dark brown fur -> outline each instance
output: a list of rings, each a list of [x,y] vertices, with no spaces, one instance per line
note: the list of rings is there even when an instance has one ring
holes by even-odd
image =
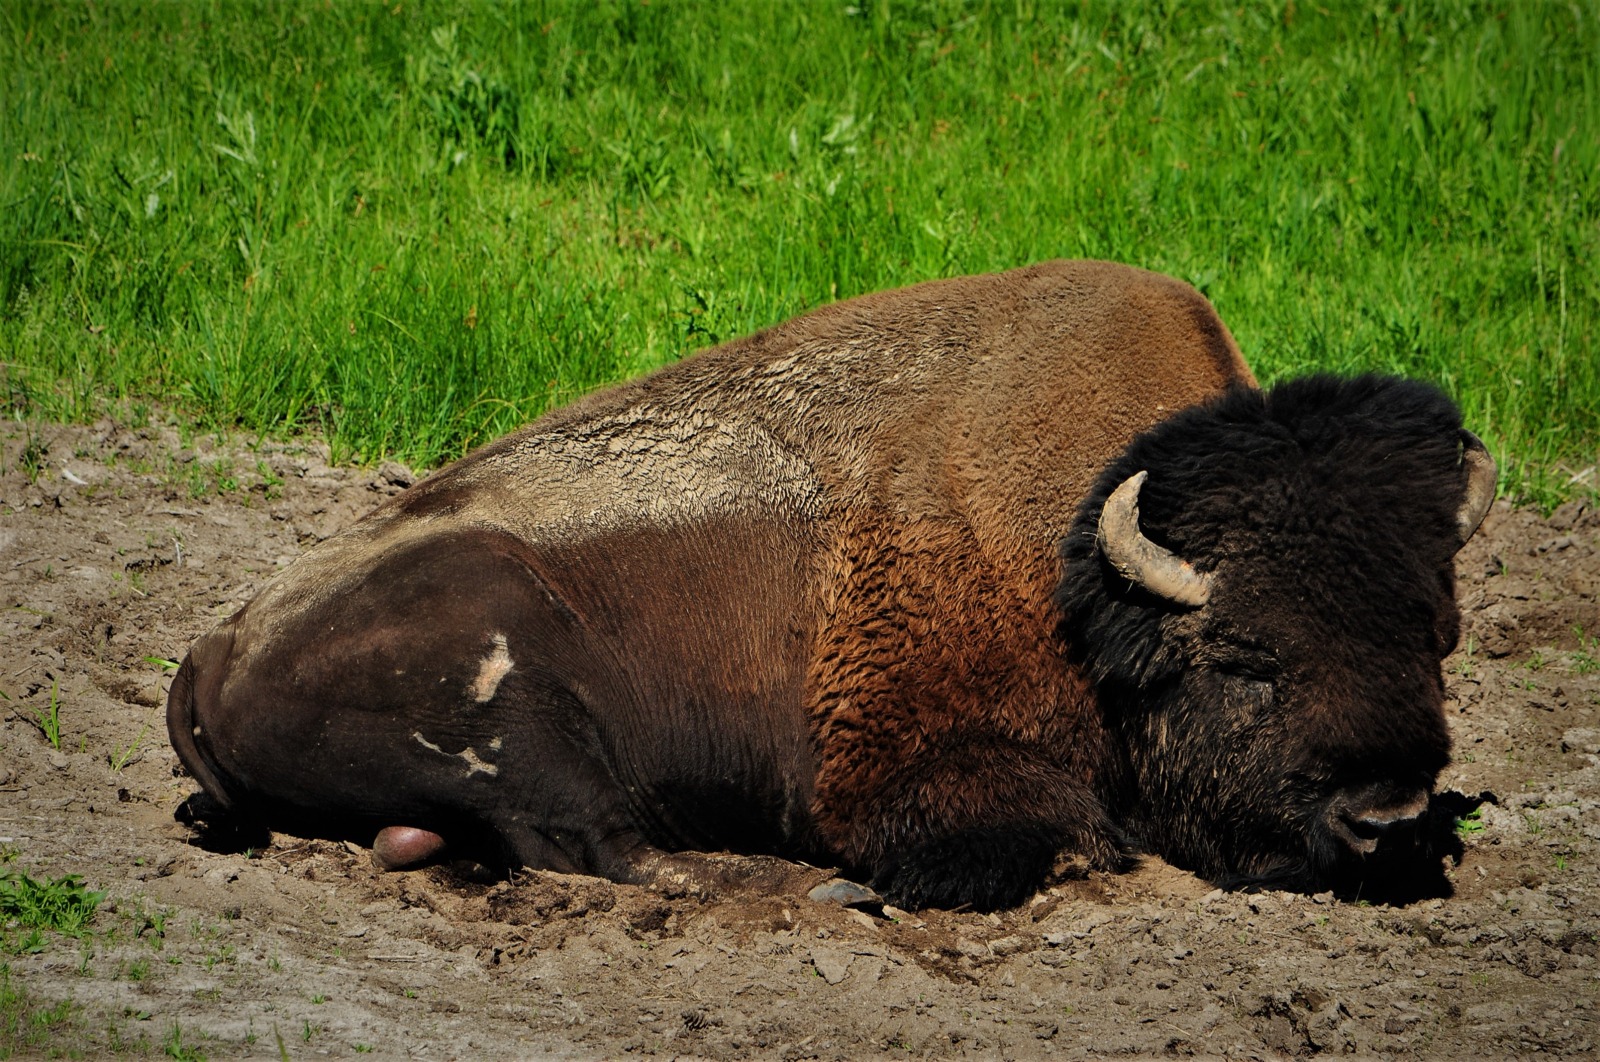
[[[1334,891],[1371,900],[1447,891],[1441,856],[1460,853],[1452,819],[1475,802],[1432,791],[1451,749],[1440,664],[1458,638],[1454,566],[1470,472],[1459,410],[1434,386],[1396,378],[1313,376],[1286,382],[1265,393],[1241,388],[1176,416],[1137,438],[1103,473],[1063,545],[1062,636],[1092,676],[1113,746],[1128,757],[1132,786],[1107,798],[1132,834],[1170,860],[1218,882]],[[1109,492],[1140,469],[1150,471],[1141,496],[1141,526],[1212,580],[1212,592],[1202,608],[1168,607],[1111,569],[1097,543],[1096,525]]]

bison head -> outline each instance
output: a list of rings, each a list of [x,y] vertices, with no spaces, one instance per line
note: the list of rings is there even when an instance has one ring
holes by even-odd
[[[1433,387],[1393,378],[1321,376],[1292,381],[1267,392],[1240,389],[1175,416],[1135,440],[1098,480],[1063,547],[1062,634],[1093,680],[1122,759],[1107,798],[1131,835],[1171,861],[1227,886],[1263,885],[1387,898],[1406,894],[1423,874],[1438,879],[1453,817],[1432,789],[1450,754],[1440,662],[1458,639],[1452,558],[1484,516],[1494,492],[1494,464],[1448,398]]]

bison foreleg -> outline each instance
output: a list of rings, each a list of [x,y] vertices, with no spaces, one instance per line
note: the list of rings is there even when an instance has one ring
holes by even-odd
[[[1015,905],[1046,883],[1057,857],[1066,851],[1085,857],[1095,869],[1117,869],[1124,861],[1118,833],[1089,789],[1028,745],[991,735],[951,734],[937,747],[922,746],[913,762],[900,764],[894,774],[861,771],[849,776],[825,776],[818,800],[826,802],[819,817],[847,860],[868,873],[873,883],[892,903],[904,906],[970,907],[984,911]]]
[[[981,911],[1017,906],[1045,882],[1065,839],[1057,831],[1044,825],[1016,824],[993,828],[973,827],[938,837],[901,853],[889,853],[873,879],[888,901],[907,908],[967,906]]]

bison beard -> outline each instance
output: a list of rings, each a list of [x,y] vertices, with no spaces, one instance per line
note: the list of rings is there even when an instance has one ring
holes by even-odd
[[[1309,378],[1260,393],[1214,310],[1186,284],[1109,263],[1071,262],[927,284],[840,303],[574,403],[436,473],[298,560],[240,612],[197,641],[173,685],[167,714],[173,746],[203,789],[183,811],[192,820],[371,840],[381,865],[399,868],[447,855],[683,888],[708,868],[683,850],[771,852],[844,866],[902,905],[1010,906],[1044,883],[1063,852],[1113,870],[1142,848],[1228,886],[1278,886],[1391,899],[1439,889],[1456,806],[1431,790],[1449,754],[1439,663],[1457,638],[1451,559],[1492,498],[1493,465],[1437,389],[1401,380]]]

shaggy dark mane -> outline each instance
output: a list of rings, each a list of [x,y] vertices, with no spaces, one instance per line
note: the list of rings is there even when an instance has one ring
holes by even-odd
[[[1348,378],[1320,374],[1289,381],[1266,392],[1237,386],[1214,400],[1183,411],[1140,436],[1104,470],[1079,509],[1072,530],[1061,546],[1064,575],[1056,596],[1064,638],[1098,683],[1150,688],[1185,666],[1160,628],[1175,609],[1121,578],[1100,555],[1094,537],[1105,499],[1122,481],[1144,469],[1151,474],[1140,496],[1143,533],[1205,571],[1214,568],[1232,543],[1270,520],[1288,515],[1322,520],[1315,532],[1329,548],[1323,558],[1330,567],[1363,559],[1342,556],[1338,544],[1357,540],[1375,552],[1409,556],[1408,573],[1436,568],[1453,551],[1454,516],[1462,500],[1464,474],[1457,465],[1461,416],[1453,401],[1431,384],[1371,374]]]
[[[1113,818],[1167,859],[1221,883],[1307,887],[1347,880],[1358,891],[1376,879],[1412,876],[1388,864],[1410,860],[1437,877],[1441,847],[1436,826],[1372,827],[1343,800],[1369,809],[1428,792],[1449,758],[1439,663],[1458,637],[1452,563],[1467,480],[1459,412],[1437,387],[1395,378],[1313,376],[1263,392],[1239,387],[1141,434],[1099,477],[1061,548],[1065,571],[1056,598],[1069,655],[1090,674],[1113,745],[1125,756],[1129,786],[1103,795]],[[1149,473],[1139,496],[1141,534],[1212,576],[1204,605],[1193,607],[1164,600],[1118,573],[1102,555],[1095,538],[1101,510],[1114,488],[1141,471]],[[1384,831],[1383,841],[1362,842],[1351,829]]]

